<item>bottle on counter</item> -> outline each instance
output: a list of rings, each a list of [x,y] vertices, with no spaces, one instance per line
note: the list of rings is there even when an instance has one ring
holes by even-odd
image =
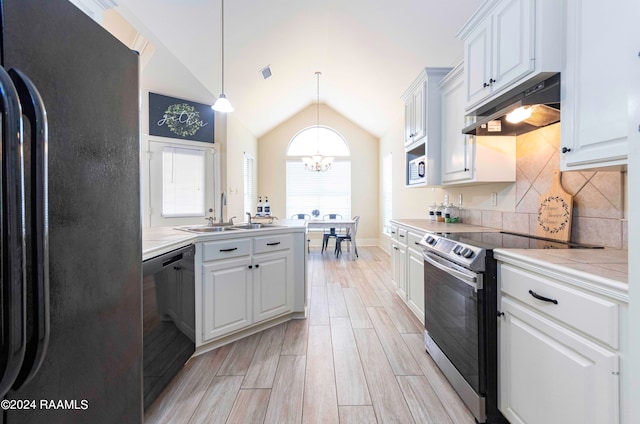
[[[435,212],[436,218],[436,222],[445,222],[444,213],[444,206],[442,203],[436,207],[436,214]]]
[[[260,195],[257,205],[257,209],[256,216],[259,217],[263,216],[263,203]]]
[[[428,214],[428,216],[429,220],[434,221],[436,220],[436,210],[437,206],[434,202],[432,205],[429,205]]]
[[[265,195],[265,201],[263,207],[263,216],[271,216],[270,206],[267,195],[266,197]]]

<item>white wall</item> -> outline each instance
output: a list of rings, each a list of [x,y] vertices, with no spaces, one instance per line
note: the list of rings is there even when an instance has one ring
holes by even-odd
[[[225,213],[225,220],[234,216],[238,218],[233,221],[245,221],[245,212],[255,212],[253,211],[244,211],[244,183],[243,166],[244,152],[254,157],[256,164],[258,161],[257,139],[237,120],[233,116],[233,112],[227,116],[226,170],[226,181],[227,205]],[[258,187],[257,171],[254,176],[253,187]]]

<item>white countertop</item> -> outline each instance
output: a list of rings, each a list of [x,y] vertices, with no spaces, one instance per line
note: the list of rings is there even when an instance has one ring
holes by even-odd
[[[417,231],[432,232],[460,233],[461,232],[498,232],[502,230],[496,228],[479,226],[470,224],[460,223],[450,223],[438,222],[427,219],[392,219],[390,222],[410,227]]]
[[[498,260],[534,270],[538,272],[542,271],[549,276],[614,297],[624,301],[628,301],[628,251],[620,249],[494,249],[494,255]]]
[[[241,237],[245,235],[254,235],[259,232],[278,232],[295,230],[300,231],[306,231],[306,221],[302,220],[281,220],[276,222],[277,226],[263,228],[252,230],[239,230],[197,234],[177,229],[174,227],[146,227],[142,228],[142,257],[143,261],[191,244],[198,242],[223,238],[228,238]]]

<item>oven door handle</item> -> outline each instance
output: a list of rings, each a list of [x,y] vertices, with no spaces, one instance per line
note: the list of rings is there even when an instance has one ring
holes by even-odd
[[[423,252],[423,257],[426,262],[435,267],[459,279],[472,287],[477,291],[482,289],[481,282],[480,284],[476,273],[473,274],[460,271],[453,268],[443,263],[442,264],[442,259],[427,252]]]

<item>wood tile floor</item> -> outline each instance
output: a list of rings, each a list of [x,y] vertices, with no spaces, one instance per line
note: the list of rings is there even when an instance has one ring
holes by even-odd
[[[474,419],[424,349],[422,325],[396,295],[390,281],[390,258],[384,251],[375,247],[359,247],[360,259],[349,261],[349,254],[337,259],[330,252],[320,253],[320,249],[312,249],[309,256],[308,273],[311,291],[310,313],[307,320],[293,320],[191,359],[145,414],[146,423],[327,423],[474,423]]]

